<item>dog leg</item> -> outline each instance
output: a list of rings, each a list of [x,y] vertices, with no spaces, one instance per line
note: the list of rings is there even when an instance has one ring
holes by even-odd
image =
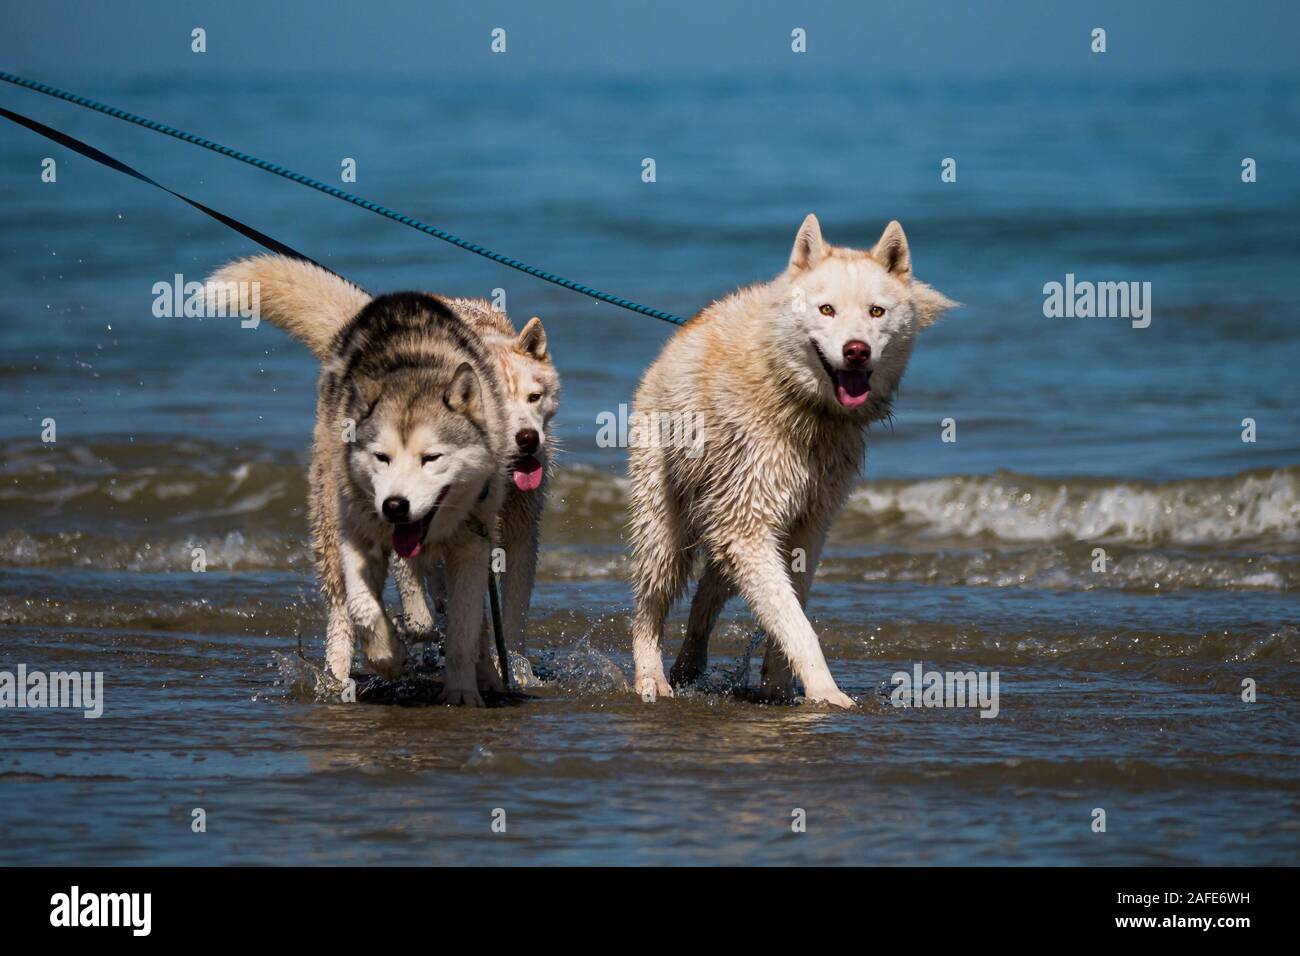
[[[317,575],[327,605],[326,661],[330,674],[340,682],[347,682],[350,677],[354,648],[354,629],[347,607],[347,597],[341,558],[341,536],[338,512],[338,497],[335,471],[338,466],[337,435],[324,398],[319,397],[309,477],[311,492],[308,502],[309,520],[312,531],[312,552]]]
[[[370,664],[381,677],[393,681],[400,676],[405,656],[404,646],[394,633],[382,603],[382,587],[387,574],[387,553],[382,547],[366,546],[352,539],[345,539],[342,545],[342,561],[348,610],[353,622],[363,630],[364,652]]]
[[[446,666],[443,689],[439,698],[440,703],[454,705],[485,706],[477,686],[476,673],[481,643],[490,546],[485,539],[466,535],[467,539],[447,547],[445,563],[448,589],[447,634],[445,645]]]
[[[777,702],[794,700],[795,694],[794,675],[789,661],[776,641],[770,635],[765,642],[765,652],[762,665],[759,696],[767,701]]]
[[[427,603],[425,593],[422,556],[412,559],[398,557],[392,564],[393,575],[396,583],[406,624],[414,637],[418,640],[429,640],[434,630],[434,622]]]
[[[828,703],[847,708],[855,706],[853,700],[839,690],[828,668],[815,632],[803,612],[797,591],[791,582],[781,551],[768,535],[719,542],[716,551],[771,640],[775,642],[804,686],[806,698],[810,701]]]
[[[495,640],[491,627],[490,613],[484,612],[479,647],[479,655],[476,667],[477,684],[480,691],[504,692],[505,688],[502,682],[499,665],[495,663]]]
[[[324,546],[317,546],[317,569],[327,606],[326,661],[329,672],[339,682],[345,683],[349,680],[354,652],[354,625],[348,609],[344,576],[335,526],[332,522],[328,526],[328,538],[322,537],[325,533],[324,516],[317,516],[322,523],[318,526],[317,539],[326,541]]]
[[[672,697],[673,692],[664,672],[661,648],[664,621],[672,602],[683,587],[690,569],[691,553],[685,542],[685,520],[667,486],[662,470],[662,453],[654,449],[644,455],[634,454],[630,466],[632,488],[629,533],[632,543],[632,574],[635,597],[635,608],[632,625],[635,672],[633,689],[644,700],[651,702],[658,696]]]
[[[526,656],[526,628],[537,567],[539,539],[540,505],[531,502],[523,509],[510,509],[502,522],[502,545],[505,555],[505,567],[502,575],[503,617],[507,647],[515,653]]]
[[[447,611],[447,587],[445,559],[440,557],[432,557],[426,560],[426,579],[428,590],[433,602],[434,614],[445,615]]]
[[[805,609],[825,538],[825,532],[802,528],[793,533],[789,554],[792,581],[801,607]],[[761,696],[771,701],[788,701],[795,697],[794,676],[789,660],[781,650],[778,643],[769,636],[767,642],[762,668]]]
[[[691,605],[686,637],[670,673],[670,680],[674,687],[692,683],[698,679],[707,667],[709,639],[718,617],[727,602],[735,593],[734,587],[716,563],[711,560],[706,564]]]
[[[346,603],[330,603],[327,612],[326,647],[326,660],[328,669],[331,675],[340,682],[346,683],[350,677],[354,646],[354,628]]]

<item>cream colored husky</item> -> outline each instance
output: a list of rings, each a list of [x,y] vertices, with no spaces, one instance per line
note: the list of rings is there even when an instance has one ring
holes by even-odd
[[[664,671],[660,647],[665,616],[686,585],[696,556],[704,556],[704,570],[690,610],[687,635],[672,672],[674,684],[691,683],[706,666],[709,634],[727,600],[739,591],[769,637],[761,682],[765,696],[790,698],[797,675],[807,699],[852,708],[854,701],[838,689],[803,608],[830,523],[843,504],[864,457],[866,425],[886,417],[919,331],[956,304],[915,278],[903,227],[891,221],[871,252],[833,247],[824,242],[817,218],[810,214],[800,226],[786,270],[770,282],[747,287],[717,302],[689,322],[668,343],[642,379],[633,410],[643,416],[692,417],[702,425],[703,448],[648,442],[630,449],[630,536],[633,550],[635,690],[647,700],[673,692]]]

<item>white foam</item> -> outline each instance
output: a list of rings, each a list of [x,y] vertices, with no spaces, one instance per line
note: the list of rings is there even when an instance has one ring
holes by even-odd
[[[1135,543],[1215,544],[1268,537],[1288,541],[1300,540],[1300,470],[1282,469],[1265,473],[1249,473],[1230,478],[1198,479],[1158,484],[1080,479],[1058,482],[1016,475],[966,476],[909,483],[865,483],[850,497],[849,510],[854,515],[902,523],[926,536],[966,538],[987,535],[1004,541],[1025,543],[1067,540],[1105,540]]]

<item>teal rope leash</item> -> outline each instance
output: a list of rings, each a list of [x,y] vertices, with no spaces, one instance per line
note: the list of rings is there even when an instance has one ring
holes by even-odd
[[[290,180],[365,209],[513,269],[603,302],[677,325],[686,323],[681,317],[603,292],[496,252],[352,194],[277,165],[195,135],[77,95],[0,70],[0,79],[20,87],[66,101],[204,148]]]

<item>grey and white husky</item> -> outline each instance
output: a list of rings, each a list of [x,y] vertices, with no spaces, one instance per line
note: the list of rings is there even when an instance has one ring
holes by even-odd
[[[400,674],[406,652],[384,609],[382,593],[392,552],[407,560],[434,553],[446,569],[448,625],[443,703],[482,706],[481,690],[500,688],[483,625],[491,533],[504,500],[506,477],[519,458],[497,364],[483,337],[444,300],[418,291],[372,297],[326,270],[283,256],[260,256],[228,264],[209,280],[209,294],[232,283],[257,283],[262,318],[292,333],[322,361],[310,473],[309,512],[316,566],[328,607],[326,658],[331,675],[343,681],[350,675],[355,631],[361,631],[365,656],[379,674],[391,678]]]
[[[630,534],[633,550],[635,688],[645,699],[672,695],[660,651],[665,615],[686,585],[697,555],[705,558],[703,574],[690,609],[687,635],[671,675],[675,684],[693,681],[706,666],[709,634],[727,600],[739,591],[768,635],[762,690],[771,697],[790,697],[797,675],[808,699],[850,708],[855,703],[836,686],[814,631],[803,610],[829,525],[845,501],[865,453],[865,426],[886,416],[919,331],[956,304],[914,277],[908,244],[900,224],[891,222],[870,252],[832,246],[823,240],[818,220],[810,214],[799,229],[787,268],[772,281],[747,287],[711,305],[676,333],[644,376],[635,398],[634,414],[642,420],[695,420],[698,434],[691,445],[654,442],[635,444],[630,451]]]

